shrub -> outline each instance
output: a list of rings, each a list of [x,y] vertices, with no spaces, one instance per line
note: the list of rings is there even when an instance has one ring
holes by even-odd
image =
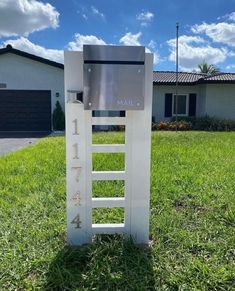
[[[192,124],[190,122],[182,121],[182,120],[178,122],[178,126],[175,121],[171,122],[166,121],[162,121],[158,123],[153,123],[152,126],[152,130],[175,130],[177,129],[182,131],[184,130],[188,130],[192,129]]]
[[[65,115],[59,102],[58,100],[56,103],[56,104],[55,108],[53,112],[53,126],[54,130],[64,130],[65,128]]]
[[[218,131],[234,131],[235,129],[235,121],[226,119],[222,119],[214,117],[205,116],[205,117],[198,118],[195,125],[195,129],[199,130]]]
[[[188,117],[180,118],[179,122],[182,121],[191,122],[192,126],[192,128],[196,130],[215,131],[235,131],[235,121],[233,120],[217,118],[218,117],[211,117],[207,115],[205,116],[196,118],[194,117]],[[172,121],[175,121],[175,118],[172,118]]]
[[[111,127],[111,130],[116,131],[125,131],[125,125],[115,125]]]

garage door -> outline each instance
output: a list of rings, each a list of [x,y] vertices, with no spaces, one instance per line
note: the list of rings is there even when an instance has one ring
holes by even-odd
[[[39,90],[0,90],[0,131],[51,131],[51,91]]]

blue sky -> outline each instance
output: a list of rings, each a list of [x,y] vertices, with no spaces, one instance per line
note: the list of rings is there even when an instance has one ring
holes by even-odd
[[[179,63],[181,71],[191,71],[197,69],[197,65],[204,60],[219,67],[224,72],[235,72],[235,0],[180,0],[176,1],[170,0],[147,0],[143,1],[133,0],[85,0],[40,0],[0,0],[0,46],[3,47],[10,42],[14,47],[63,63],[63,50],[81,50],[83,44],[108,44],[131,45],[146,45],[146,50],[154,53],[154,70],[175,70],[175,27],[177,20],[180,24],[179,37]]]

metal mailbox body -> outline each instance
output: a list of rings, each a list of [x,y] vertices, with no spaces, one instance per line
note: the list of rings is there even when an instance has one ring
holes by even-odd
[[[84,110],[144,110],[145,77],[145,47],[119,46],[91,45],[83,45],[84,58],[83,73],[84,83],[83,100],[84,102]]]

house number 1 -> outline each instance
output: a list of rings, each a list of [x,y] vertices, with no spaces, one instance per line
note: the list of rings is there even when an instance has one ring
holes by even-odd
[[[77,118],[76,120],[75,118],[72,122],[74,123],[74,131],[73,135],[79,135],[78,130]]]
[[[81,169],[83,168],[80,167],[73,167],[71,168],[77,171],[76,180],[78,182],[79,182],[79,178],[81,173]]]
[[[75,153],[74,157],[72,158],[75,159],[79,159],[78,154],[78,144],[77,143],[73,145]]]

